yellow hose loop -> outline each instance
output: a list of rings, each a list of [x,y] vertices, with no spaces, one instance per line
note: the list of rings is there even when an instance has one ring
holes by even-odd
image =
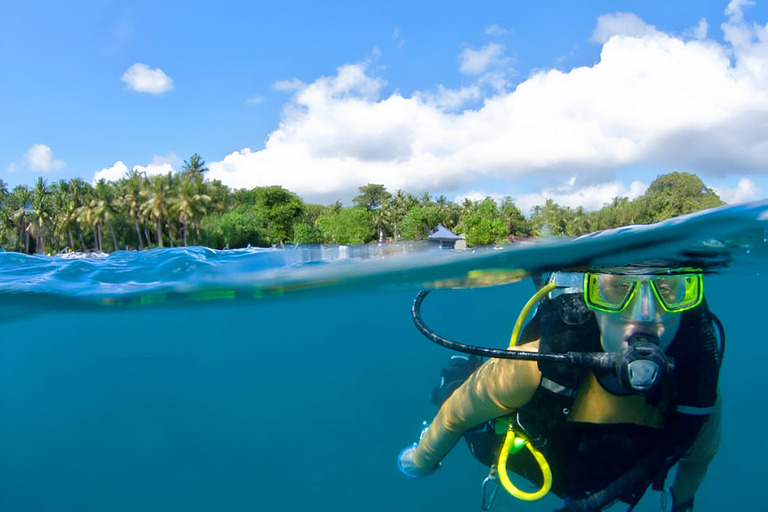
[[[516,346],[524,323],[531,309],[545,296],[551,291],[556,288],[555,282],[552,282],[543,287],[535,294],[531,298],[524,306],[516,322],[511,336],[509,348]]]
[[[530,444],[530,440],[517,434],[510,425],[505,438],[499,457],[497,468],[499,478],[503,486],[512,496],[525,501],[534,501],[540,499],[550,491],[552,483],[552,473],[548,463],[542,453]],[[543,486],[537,491],[529,493],[520,490],[509,479],[506,465],[510,451],[515,451],[515,439],[522,439],[539,465],[543,478]],[[518,317],[511,336],[509,348],[516,347],[525,320],[533,307],[557,286],[552,282],[543,287],[525,304]]]
[[[532,446],[528,439],[524,439],[525,444],[538,463],[543,477],[543,483],[541,488],[534,492],[528,493],[520,490],[509,479],[506,466],[510,448],[512,448],[514,442],[517,435],[511,427],[507,433],[499,458],[497,469],[499,478],[506,491],[516,498],[526,501],[534,501],[542,498],[550,491],[552,483],[552,474],[548,463],[539,450]]]

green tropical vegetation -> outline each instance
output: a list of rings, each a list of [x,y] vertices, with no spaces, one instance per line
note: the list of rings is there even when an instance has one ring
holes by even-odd
[[[646,224],[724,204],[696,175],[676,172],[659,176],[643,195],[633,200],[619,196],[596,212],[562,206],[551,200],[533,208],[530,216],[525,216],[509,196],[498,202],[489,197],[479,201],[465,200],[459,204],[441,196],[434,198],[427,192],[417,195],[398,190],[393,193],[380,184],[361,185],[352,206],[346,207],[338,201],[329,205],[307,204],[296,194],[279,186],[232,190],[218,181],[205,179],[205,162],[196,154],[183,164],[181,172],[149,177],[134,170],[116,182],[98,181],[94,186],[79,178],[51,183],[39,176],[32,187],[20,184],[11,190],[0,179],[0,245],[4,250],[28,253],[56,253],[66,247],[76,251],[97,250],[108,252],[124,249],[140,250],[158,247],[201,245],[218,249],[252,246],[282,246],[288,243],[323,243],[356,244],[387,240],[423,240],[439,224],[462,236],[469,246],[500,243],[520,237],[563,236],[569,237],[631,224]]]

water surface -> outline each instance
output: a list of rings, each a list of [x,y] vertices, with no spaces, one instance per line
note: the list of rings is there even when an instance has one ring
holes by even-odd
[[[472,251],[442,251],[420,244],[349,247],[290,247],[283,250],[215,251],[199,248],[120,252],[101,260],[74,260],[1,253],[0,263],[0,509],[12,511],[237,511],[270,510],[369,511],[480,510],[480,483],[488,472],[459,444],[434,476],[416,481],[402,477],[395,467],[397,452],[416,439],[422,423],[436,413],[428,398],[450,353],[424,339],[413,326],[409,308],[418,289],[435,288],[423,307],[424,319],[445,337],[486,346],[505,347],[519,310],[535,290],[531,278],[486,288],[478,286],[548,271],[662,258],[706,270],[706,294],[711,308],[723,320],[729,341],[721,378],[725,404],[722,446],[696,499],[696,512],[760,508],[768,448],[762,436],[768,402],[760,380],[768,353],[763,325],[768,257],[765,240],[767,201],[672,220],[661,225],[571,241],[557,240]],[[550,511],[560,503],[556,497],[528,505],[500,494],[494,510]],[[636,511],[659,510],[658,493],[649,493]]]

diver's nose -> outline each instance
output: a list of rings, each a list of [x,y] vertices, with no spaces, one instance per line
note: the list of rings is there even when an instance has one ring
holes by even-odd
[[[634,300],[633,309],[633,319],[637,321],[644,322],[654,321],[656,312],[655,296],[652,292],[650,283],[642,283],[638,294]]]

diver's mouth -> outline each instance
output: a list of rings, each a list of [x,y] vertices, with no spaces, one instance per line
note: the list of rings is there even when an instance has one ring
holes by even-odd
[[[627,326],[627,330],[625,332],[624,340],[625,345],[629,340],[636,336],[651,337],[657,339],[663,335],[664,331],[664,325],[654,323],[649,325],[648,324],[644,325],[631,324]]]

